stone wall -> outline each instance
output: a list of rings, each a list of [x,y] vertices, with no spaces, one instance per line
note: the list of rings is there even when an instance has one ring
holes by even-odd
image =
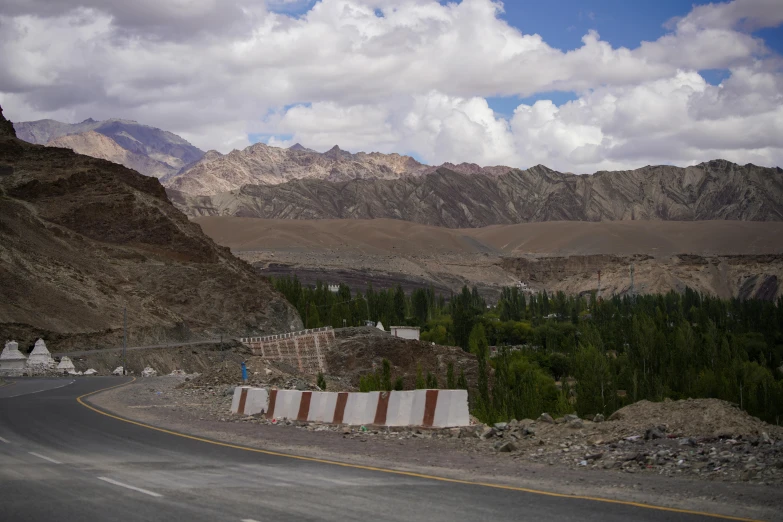
[[[321,328],[261,337],[240,338],[240,341],[252,350],[253,355],[261,357],[266,360],[285,363],[306,374],[314,374],[327,371],[325,361],[325,351],[335,340],[334,330],[330,327]]]

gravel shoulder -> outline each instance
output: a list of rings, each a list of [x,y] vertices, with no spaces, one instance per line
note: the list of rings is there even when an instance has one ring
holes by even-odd
[[[690,477],[652,473],[629,474],[621,469],[604,469],[599,466],[577,469],[551,459],[547,462],[528,461],[523,453],[503,453],[493,450],[491,444],[478,444],[464,436],[446,436],[430,431],[401,433],[382,431],[370,432],[313,425],[270,424],[260,418],[230,415],[231,387],[196,389],[178,388],[184,377],[164,376],[137,380],[132,384],[93,395],[87,400],[93,405],[125,418],[180,432],[221,441],[295,455],[478,482],[486,482],[565,494],[591,496],[764,520],[783,520],[783,491],[776,482],[757,483],[727,482]]]

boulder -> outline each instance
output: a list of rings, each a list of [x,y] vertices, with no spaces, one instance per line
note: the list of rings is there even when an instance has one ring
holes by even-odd
[[[552,418],[550,414],[546,413],[543,413],[539,416],[538,421],[553,424],[555,423],[554,419]]]
[[[598,423],[599,422],[604,422],[605,418],[604,415],[599,413],[594,416],[593,421],[594,422]]]
[[[112,375],[119,376],[125,375],[124,374],[124,369],[122,366],[118,366],[112,373]]]
[[[644,438],[646,440],[662,439],[666,437],[666,432],[665,434],[666,428],[663,426],[659,426],[655,427],[651,427],[647,429],[645,433]]]
[[[142,372],[142,377],[152,377],[157,376],[157,371],[152,368],[148,366],[147,368],[146,366]]]
[[[499,452],[512,452],[517,450],[517,446],[513,442],[509,441],[505,442],[499,441],[494,445],[495,449]]]
[[[90,368],[90,369],[87,370],[83,372],[83,375],[90,376],[90,375],[94,375],[98,373],[95,369]]]

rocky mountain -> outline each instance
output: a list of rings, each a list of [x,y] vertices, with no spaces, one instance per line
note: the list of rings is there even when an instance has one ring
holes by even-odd
[[[0,287],[4,298],[0,299],[0,331],[4,337],[24,340],[42,336],[56,349],[121,345],[123,308],[127,307],[131,345],[205,336],[281,332],[302,327],[296,311],[247,264],[232,256],[227,248],[219,247],[170,203],[159,180],[141,175],[121,165],[75,153],[65,149],[31,144],[13,137],[13,128],[0,116]]]
[[[46,145],[52,147],[60,147],[69,149],[80,154],[106,160],[123,165],[142,174],[157,178],[161,178],[175,173],[179,170],[163,162],[154,160],[148,156],[132,152],[122,147],[112,139],[95,131],[88,131],[81,133],[62,136],[49,141]]]
[[[199,160],[205,153],[175,134],[128,120],[113,119],[102,121],[89,119],[80,123],[71,124],[50,120],[17,123],[14,125],[18,137],[31,143],[69,148],[79,153],[119,163],[149,176],[160,178],[174,175],[182,168]]]
[[[178,207],[191,216],[223,215],[282,219],[359,219],[390,218],[453,228],[483,227],[488,225],[546,221],[663,220],[722,220],[783,221],[783,170],[746,165],[742,166],[720,159],[690,167],[650,166],[630,171],[602,172],[587,176],[560,173],[543,166],[492,176],[466,174],[443,168],[429,174],[398,179],[360,179],[338,182],[316,179],[300,179],[277,185],[247,185],[235,190],[211,196],[196,197],[168,188],[169,196]]]
[[[298,144],[288,149],[274,147],[258,143],[241,150],[235,150],[225,155],[211,150],[195,164],[185,169],[176,176],[166,180],[165,185],[169,188],[192,195],[212,195],[237,189],[244,185],[275,185],[298,179],[316,179],[331,182],[370,178],[385,179],[397,179],[405,176],[422,174],[428,167],[410,157],[397,154],[363,153],[352,154],[336,146],[323,154],[305,148]]]

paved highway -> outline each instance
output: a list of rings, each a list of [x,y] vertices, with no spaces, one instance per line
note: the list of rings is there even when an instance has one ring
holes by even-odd
[[[651,509],[624,504],[544,495],[515,490],[451,482],[260,453],[187,438],[119,420],[90,409],[76,401],[79,396],[123,382],[116,378],[82,378],[78,379],[17,380],[13,385],[0,388],[0,518],[4,521],[86,521],[247,522],[290,521],[403,521],[450,522],[465,520],[517,521],[715,521],[705,515]]]

